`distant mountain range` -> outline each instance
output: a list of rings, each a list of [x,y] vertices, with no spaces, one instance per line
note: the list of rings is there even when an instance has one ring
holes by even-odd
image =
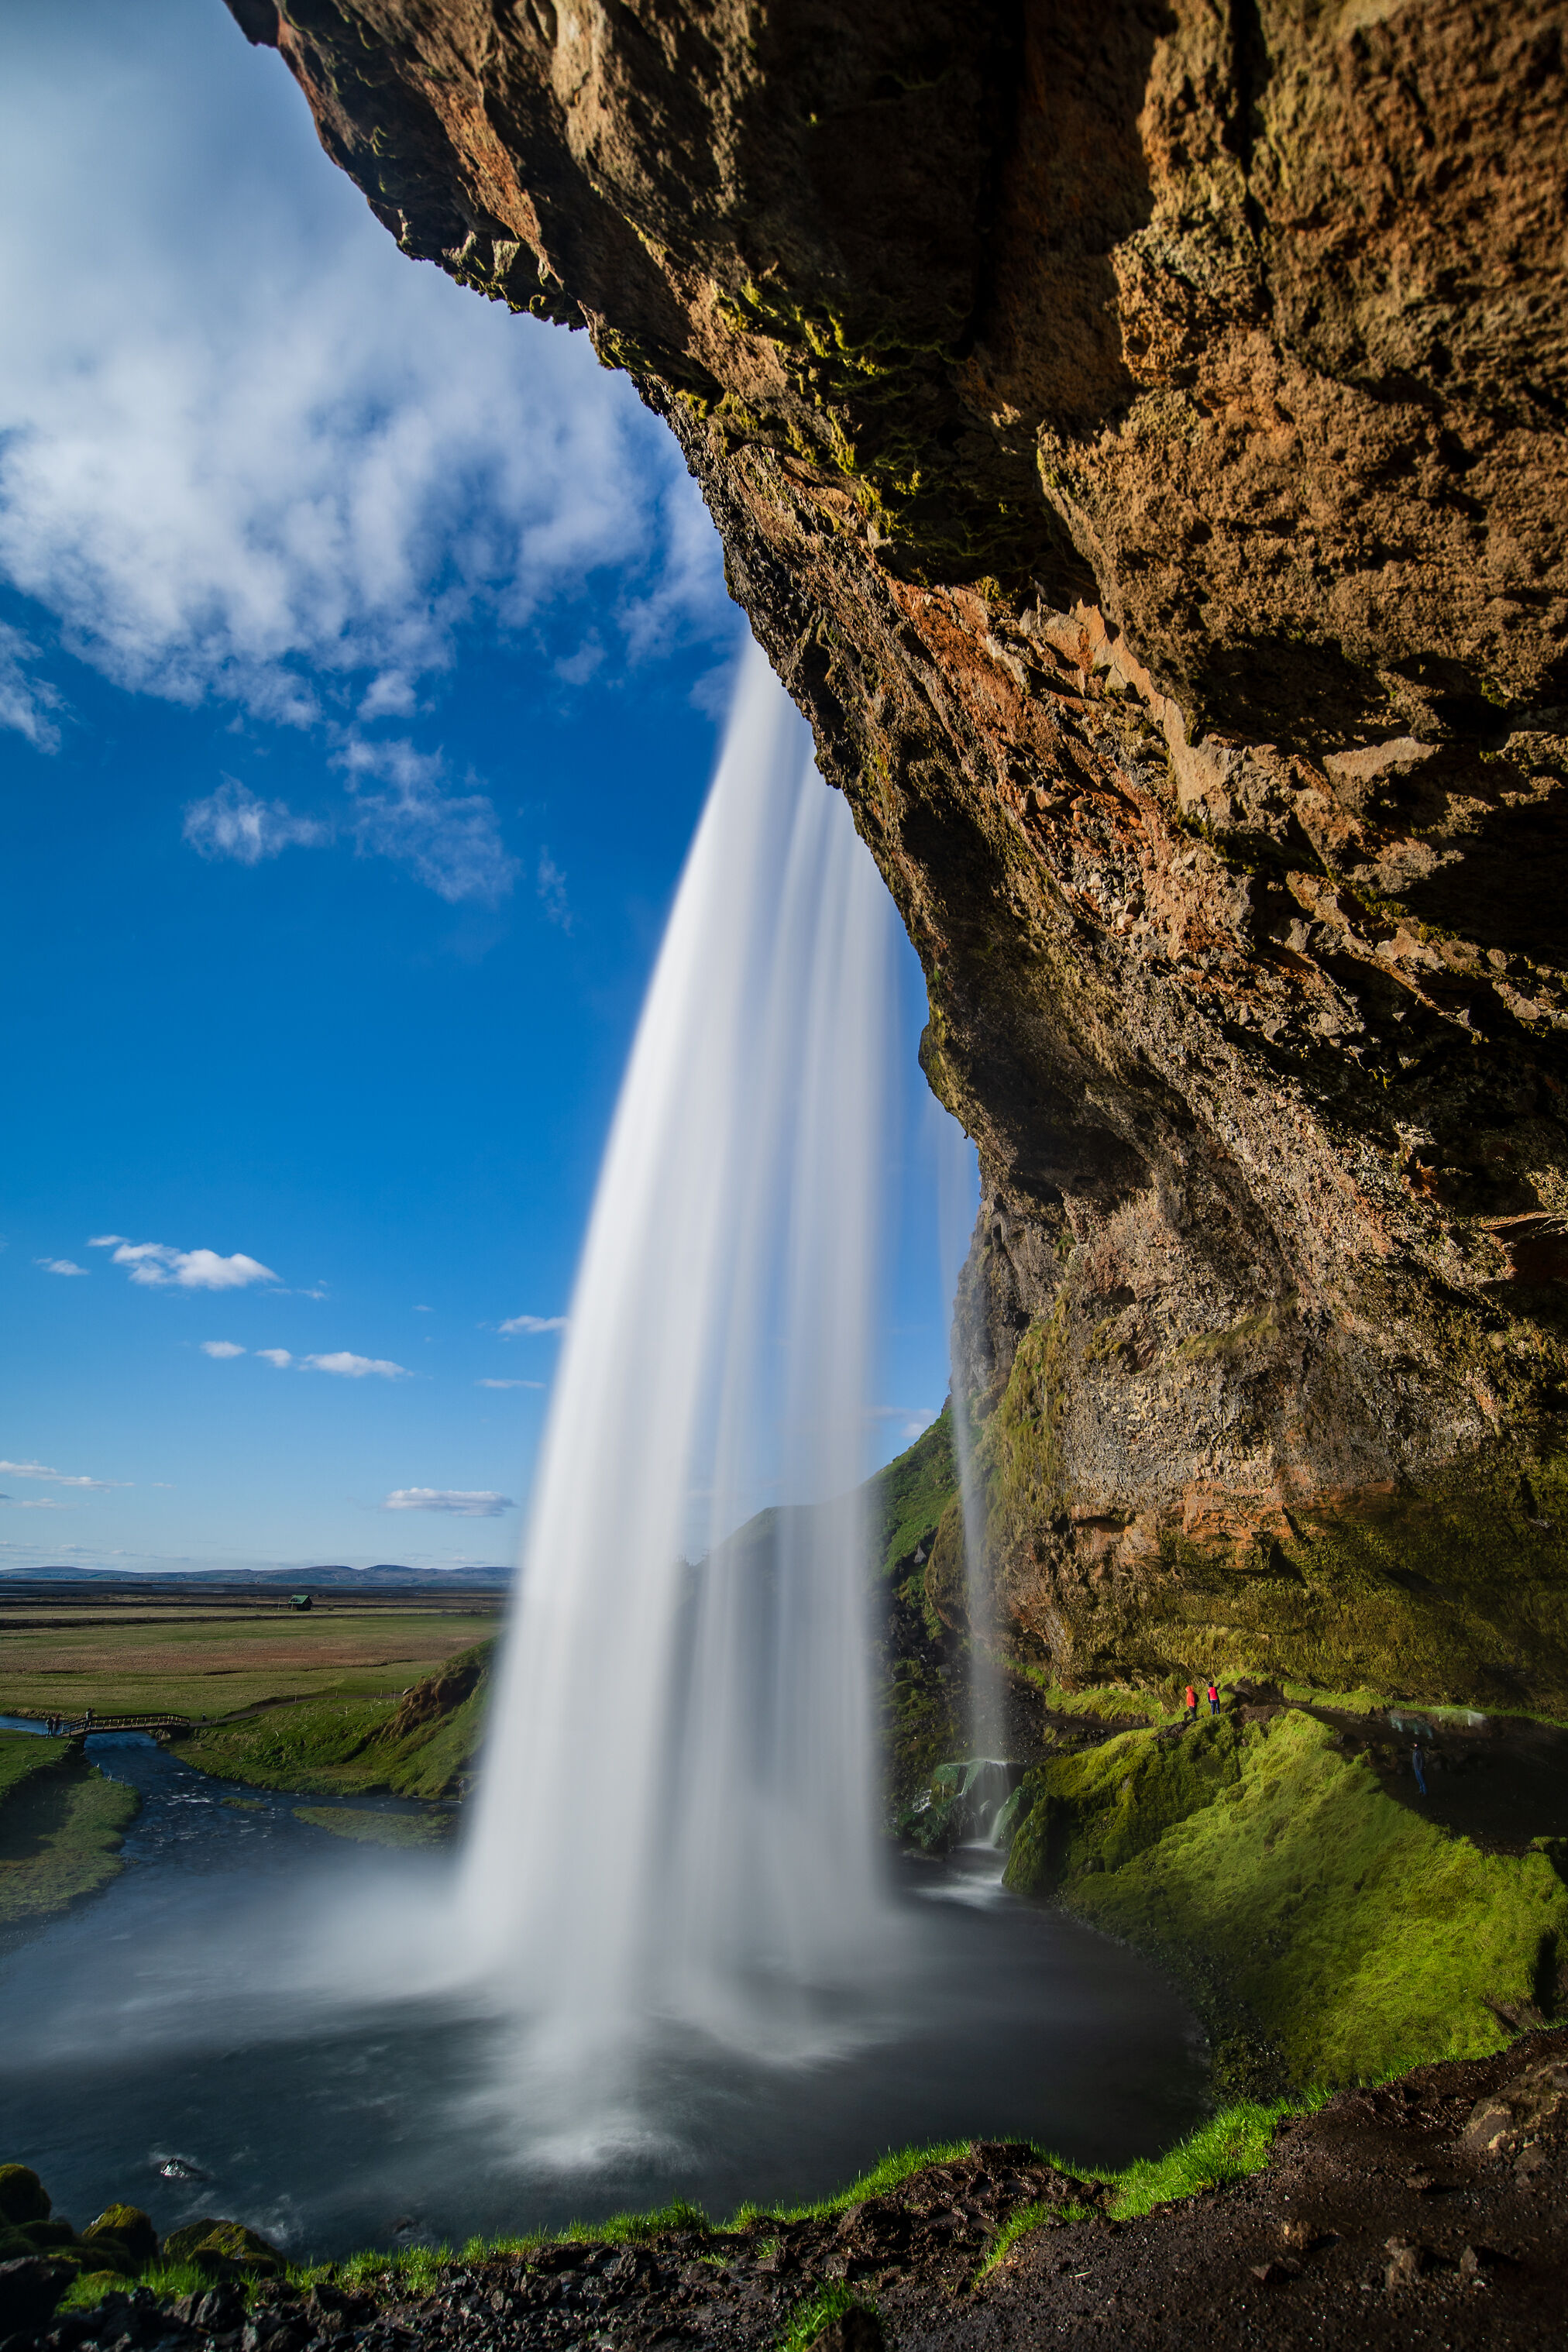
[[[302,1590],[330,1586],[363,1588],[370,1585],[401,1587],[451,1585],[460,1587],[505,1587],[510,1583],[512,1570],[500,1566],[442,1570],[422,1570],[400,1564],[380,1563],[361,1570],[340,1564],[282,1569],[133,1571],[87,1568],[67,1564],[0,1568],[0,1579],[19,1582],[53,1581],[123,1583],[132,1581],[224,1584],[267,1584]]]

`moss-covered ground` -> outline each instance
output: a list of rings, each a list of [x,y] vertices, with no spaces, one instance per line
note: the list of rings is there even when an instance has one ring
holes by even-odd
[[[31,1927],[107,1883],[120,1870],[119,1852],[122,1832],[139,1808],[135,1792],[102,1775],[64,1740],[47,1739],[28,1733],[0,1733],[0,1933]]]
[[[438,1671],[404,1694],[342,1695],[271,1706],[254,1715],[205,1727],[180,1740],[180,1756],[215,1776],[290,1792],[338,1795],[384,1790],[424,1799],[445,1798],[459,1789],[471,1766],[481,1736],[493,1642],[447,1659]]]
[[[1554,1998],[1558,1953],[1568,1948],[1568,1889],[1546,1850],[1490,1854],[1394,1800],[1372,1766],[1330,1727],[1294,1708],[1268,1720],[1207,1719],[1176,1737],[1135,1731],[1037,1768],[1024,1784],[1030,1808],[1014,1839],[1007,1880],[1016,1890],[1050,1892],[1071,1911],[1163,1958],[1186,1980],[1212,2032],[1219,2085],[1341,2084],[1384,2075],[1430,2059],[1484,2055],[1508,2038],[1490,2004],[1539,2009]]]

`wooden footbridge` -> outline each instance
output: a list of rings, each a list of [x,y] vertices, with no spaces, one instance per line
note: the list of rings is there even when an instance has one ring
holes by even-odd
[[[133,1731],[154,1735],[188,1731],[194,1727],[192,1717],[174,1713],[140,1714],[100,1712],[89,1709],[79,1716],[27,1710],[28,1718],[58,1736],[76,1738],[106,1733]]]

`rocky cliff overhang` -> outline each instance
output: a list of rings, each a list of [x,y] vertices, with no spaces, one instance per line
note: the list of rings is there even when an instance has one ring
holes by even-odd
[[[1189,1556],[1286,1559],[1311,1513],[1350,1515],[1359,1557],[1447,1543],[1478,1513],[1529,1589],[1552,1687],[1568,1691],[1554,1514],[1568,1323],[1568,974],[1564,973],[1568,187],[1563,5],[1480,0],[1107,0],[1100,7],[844,0],[229,0],[249,37],[281,48],[337,161],[403,247],[489,297],[586,331],[676,431],[725,541],[731,587],[815,730],[824,774],[846,792],[927,971],[930,1081],[978,1141],[986,1197],[959,1307],[966,1379],[988,1431],[993,1551],[1021,1632],[1065,1670]],[[1533,1675],[1510,1635],[1497,1673]]]

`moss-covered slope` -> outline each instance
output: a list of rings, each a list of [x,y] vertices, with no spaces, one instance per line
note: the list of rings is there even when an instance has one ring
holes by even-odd
[[[1373,1769],[1328,1726],[1293,1709],[1267,1721],[1222,1717],[1179,1734],[1131,1733],[1037,1769],[1024,1784],[1029,1809],[1015,1838],[1006,1877],[1020,1891],[1047,1891],[1088,1920],[1169,1960],[1190,1983],[1215,2037],[1218,2081],[1234,2089],[1352,2082],[1433,2058],[1480,2056],[1509,2038],[1497,2009],[1549,2013],[1555,2001],[1559,1952],[1568,1952],[1568,1891],[1548,1850],[1493,1855],[1394,1801]]]

